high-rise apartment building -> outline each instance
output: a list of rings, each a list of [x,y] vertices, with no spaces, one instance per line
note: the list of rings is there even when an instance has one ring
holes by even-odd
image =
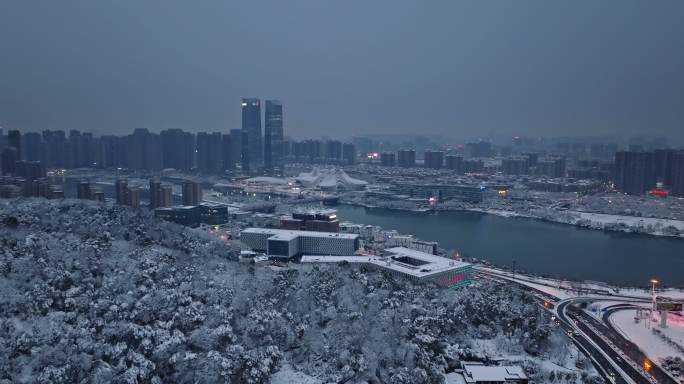
[[[167,207],[171,206],[173,201],[172,198],[172,188],[171,186],[163,185],[165,186],[161,186],[159,197],[158,199],[159,207]]]
[[[128,204],[128,183],[126,179],[117,178],[115,182],[115,196],[117,204],[124,205]]]
[[[42,139],[40,133],[34,132],[28,132],[23,135],[23,147],[22,151],[24,159],[30,161],[39,161],[43,160],[43,156]]]
[[[447,169],[456,171],[458,173],[462,173],[463,171],[463,159],[461,156],[457,155],[447,155],[446,158],[445,162],[445,166]]]
[[[439,169],[443,167],[444,163],[444,152],[440,151],[430,151],[426,150],[424,153],[424,164],[425,168]]]
[[[508,175],[524,175],[529,173],[529,165],[527,157],[521,156],[516,156],[502,159],[501,170],[502,173]]]
[[[156,179],[152,179],[149,183],[149,195],[150,209],[154,209],[161,206],[160,202],[161,188],[161,182]]]
[[[242,148],[242,129],[230,129],[229,156],[229,163],[230,167],[227,169],[233,169],[237,164],[241,162]]]
[[[383,166],[396,166],[396,157],[395,153],[391,152],[384,152],[380,154],[380,164]]]
[[[630,194],[641,194],[652,188],[654,188],[657,182],[655,157],[653,152],[635,151],[619,151],[615,153],[615,174],[614,185],[617,190]]]
[[[16,163],[19,159],[19,152],[14,146],[10,146],[2,149],[0,157],[0,162],[3,175],[14,175],[16,172]]]
[[[231,134],[223,134],[221,140],[221,146],[222,166],[222,170],[233,170],[235,167],[235,162],[232,161],[231,146]]]
[[[163,168],[171,168],[183,171],[188,171],[192,169],[194,165],[195,149],[195,135],[177,128],[164,130],[161,133]]]
[[[335,140],[328,140],[326,143],[325,158],[326,163],[336,164],[341,163],[342,157],[342,142]]]
[[[53,131],[49,130],[44,130],[42,134],[44,145],[44,158],[46,167],[58,167],[62,168],[67,167],[68,156],[65,150],[67,146],[67,141],[65,132],[61,130],[57,130]]]
[[[182,198],[183,205],[188,206],[193,206],[198,205],[202,200],[202,192],[201,185],[197,182],[189,180],[183,181]]]
[[[77,185],[77,198],[80,199],[92,199],[93,197],[93,193],[90,182],[88,181],[80,181]]]
[[[139,188],[129,188],[127,191],[128,198],[127,199],[126,204],[132,207],[133,208],[139,208],[140,206],[140,197],[141,193]]]
[[[354,144],[352,143],[344,143],[342,146],[342,153],[343,161],[345,165],[354,165],[356,160],[356,148]]]
[[[470,157],[491,157],[493,153],[492,148],[492,144],[488,142],[484,141],[480,141],[478,142],[472,142],[466,144],[466,148]]]
[[[684,151],[679,151],[672,154],[671,166],[669,167],[670,172],[670,176],[668,178],[670,182],[671,193],[676,196],[684,197]]]
[[[197,166],[199,171],[206,174],[218,174],[222,173],[223,166],[222,143],[221,132],[209,133],[201,132],[197,134]]]
[[[17,160],[23,159],[21,139],[21,132],[18,130],[9,130],[7,138],[7,146],[15,148],[17,152]]]
[[[538,175],[546,176],[553,178],[561,178],[566,176],[566,161],[565,157],[546,157],[538,160],[536,170]]]
[[[415,167],[416,161],[416,154],[415,150],[402,149],[397,152],[397,163],[399,167],[404,167],[406,168],[411,167]]]

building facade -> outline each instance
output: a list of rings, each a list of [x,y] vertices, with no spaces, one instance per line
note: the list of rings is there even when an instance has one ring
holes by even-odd
[[[242,166],[244,171],[254,171],[260,168],[263,164],[262,149],[261,107],[260,99],[256,98],[244,98],[241,103],[242,121]]]
[[[247,245],[255,251],[263,252],[272,257],[287,259],[304,254],[309,255],[353,255],[359,247],[359,236],[355,234],[348,234],[321,232],[260,228],[251,228],[241,231],[241,241]]]
[[[283,119],[283,112],[282,103],[277,100],[266,100],[265,109],[265,123],[264,146],[264,165],[267,170],[271,171],[275,169],[282,171],[283,161],[283,142],[284,138]]]

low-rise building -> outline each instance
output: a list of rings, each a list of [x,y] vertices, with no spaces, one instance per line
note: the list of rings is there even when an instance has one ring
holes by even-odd
[[[393,189],[395,193],[404,194],[414,198],[419,198],[428,199],[433,198],[439,201],[455,200],[476,203],[483,202],[484,189],[477,185],[432,184],[428,184],[398,183],[393,185]]]
[[[314,256],[306,255],[301,258],[301,262],[315,263],[346,262],[365,265],[387,271],[394,275],[404,277],[418,283],[432,283],[444,287],[456,287],[467,286],[470,282],[472,270],[471,264],[402,247],[393,247],[385,250],[384,254],[379,256]]]
[[[335,210],[310,210],[294,212],[291,216],[285,216],[281,218],[280,224],[282,229],[330,232],[339,232],[339,224]]]
[[[203,202],[198,205],[199,207],[199,219],[201,223],[210,224],[222,224],[228,222],[229,218],[227,205],[218,203],[208,202]]]
[[[487,366],[478,362],[461,362],[461,369],[449,374],[445,375],[445,384],[527,384],[529,380],[521,366]]]
[[[199,225],[199,214],[200,210],[199,206],[176,206],[172,207],[164,207],[156,208],[154,211],[155,216],[164,220],[187,226],[195,227]]]
[[[247,228],[240,233],[241,241],[250,247],[253,251],[262,252],[273,258],[290,259],[304,254],[311,255],[353,255],[359,247],[359,236],[355,234],[349,234],[322,232],[289,230],[264,228]]]
[[[427,253],[432,254],[436,253],[438,244],[434,242],[419,240],[415,238],[411,235],[398,235],[392,234],[387,238],[386,242],[389,246],[394,247],[403,247]]]

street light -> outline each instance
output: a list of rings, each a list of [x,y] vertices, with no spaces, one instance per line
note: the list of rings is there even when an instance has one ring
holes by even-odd
[[[643,368],[648,372],[650,372],[651,367],[652,369],[652,364],[648,359],[644,359],[643,364]]]
[[[649,317],[649,323],[648,321],[649,327],[653,317],[654,312],[656,309],[656,285],[660,282],[656,279],[651,279],[650,282],[652,286],[652,306],[651,311]]]

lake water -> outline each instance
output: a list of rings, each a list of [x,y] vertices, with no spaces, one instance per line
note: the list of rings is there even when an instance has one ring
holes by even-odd
[[[449,250],[457,249],[465,257],[475,257],[489,261],[496,265],[511,267],[516,263],[516,269],[543,275],[571,279],[595,280],[619,284],[646,286],[651,278],[657,278],[666,286],[684,287],[684,239],[664,238],[634,234],[583,229],[572,226],[522,218],[506,218],[478,213],[460,212],[417,213],[413,212],[341,205],[336,207],[339,220],[380,226],[386,229],[394,229],[404,234],[412,234],[423,240],[437,241],[442,248]]]

